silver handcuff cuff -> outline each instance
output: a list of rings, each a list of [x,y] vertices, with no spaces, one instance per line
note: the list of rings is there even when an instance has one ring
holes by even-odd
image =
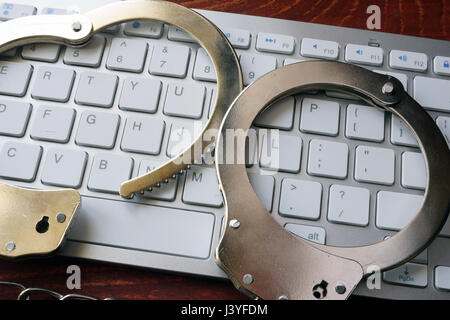
[[[173,179],[194,163],[201,163],[204,154],[213,151],[215,141],[202,138],[211,128],[217,131],[228,107],[243,88],[243,83],[239,60],[229,41],[220,29],[203,16],[185,7],[166,1],[121,1],[95,9],[84,14],[62,15],[41,15],[18,18],[0,24],[0,53],[18,46],[35,43],[54,43],[78,47],[87,44],[94,34],[115,24],[139,20],[154,20],[173,25],[187,32],[204,48],[211,58],[215,68],[217,77],[217,99],[209,119],[199,136],[182,152],[151,172],[125,182],[120,186],[120,195],[125,198],[131,198],[133,194],[140,193]],[[53,253],[60,246],[80,203],[80,195],[74,190],[52,191],[33,191],[0,184],[0,257],[15,258]],[[47,228],[46,232],[39,232],[38,223]]]
[[[392,268],[414,257],[431,242],[445,222],[449,209],[449,152],[444,140],[435,124],[423,109],[403,91],[401,84],[394,78],[377,74],[358,67],[335,62],[304,62],[285,67],[268,74],[251,85],[236,98],[243,88],[239,60],[226,38],[217,27],[196,12],[170,2],[148,1],[128,1],[111,4],[81,15],[24,17],[0,24],[0,53],[21,45],[39,42],[49,42],[81,47],[97,32],[114,24],[129,21],[151,19],[174,25],[186,31],[202,45],[210,56],[217,72],[218,93],[215,108],[201,135],[186,150],[158,168],[145,175],[126,182],[121,186],[120,195],[128,197],[173,178],[192,163],[201,160],[205,148],[215,148],[210,142],[202,138],[207,129],[219,129],[223,135],[227,129],[248,129],[258,113],[273,102],[285,96],[305,90],[330,89],[353,93],[373,105],[389,110],[403,119],[416,135],[424,155],[428,173],[428,183],[424,202],[416,218],[403,230],[388,240],[370,246],[347,248],[329,247],[311,243],[296,237],[284,229],[269,215],[251,187],[245,171],[245,165],[215,163],[225,202],[227,222],[225,231],[215,253],[217,261],[237,287],[252,297],[270,299],[306,299],[317,298],[315,288],[328,284],[337,288],[318,298],[342,299],[348,297],[362,277],[368,274],[368,267],[376,264],[382,269]],[[51,253],[59,247],[80,203],[80,195],[74,190],[52,191],[32,191],[0,184],[0,257],[16,258]],[[217,141],[216,160],[220,158],[227,145],[219,134]],[[45,225],[52,224],[48,232],[39,233],[36,218]],[[59,228],[54,228],[55,222],[59,223]]]
[[[422,107],[405,92],[401,83],[393,77],[375,73],[361,67],[338,62],[320,61],[301,62],[278,69],[264,76],[245,89],[232,104],[221,126],[216,153],[216,167],[221,189],[225,200],[226,220],[224,233],[215,253],[216,260],[233,282],[236,287],[253,298],[274,299],[345,299],[351,294],[362,278],[378,268],[382,271],[401,265],[414,257],[427,247],[438,234],[447,219],[450,207],[450,153],[447,144],[435,123]],[[274,102],[290,95],[312,90],[331,90],[353,94],[371,105],[393,113],[406,123],[417,139],[425,160],[428,180],[422,205],[414,219],[398,233],[382,242],[360,247],[333,247],[310,242],[294,235],[282,227],[267,211],[253,189],[247,176],[245,164],[224,163],[220,162],[229,151],[238,158],[246,149],[225,138],[228,130],[242,130],[247,133],[256,116]]]

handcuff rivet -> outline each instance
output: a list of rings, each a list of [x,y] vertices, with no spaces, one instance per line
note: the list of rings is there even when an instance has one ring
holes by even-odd
[[[78,32],[81,31],[82,27],[82,25],[79,21],[75,21],[72,25],[72,28],[74,32]]]
[[[340,283],[338,283],[337,285],[336,283],[335,289],[336,293],[341,295],[345,293],[346,291],[346,286],[344,284]]]
[[[387,82],[383,85],[382,89],[382,93],[385,94],[390,95],[394,93],[394,86],[392,82]]]
[[[65,222],[66,218],[66,215],[63,213],[58,213],[56,217],[56,219],[58,223],[62,223]]]
[[[235,229],[239,228],[240,224],[240,222],[236,219],[232,219],[231,221],[230,219],[229,226],[234,229]]]
[[[252,284],[254,280],[253,276],[250,274],[245,274],[243,277],[243,282],[248,285]]]
[[[7,243],[5,247],[6,251],[11,252],[15,250],[16,246],[14,242],[11,241]]]

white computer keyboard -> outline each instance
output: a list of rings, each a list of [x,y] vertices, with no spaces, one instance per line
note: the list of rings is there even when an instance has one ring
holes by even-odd
[[[150,170],[174,154],[171,135],[191,132],[195,121],[206,122],[215,96],[215,71],[205,51],[181,30],[156,22],[141,21],[111,28],[98,35],[84,48],[66,48],[56,45],[34,45],[10,51],[0,58],[0,176],[5,182],[26,187],[51,189],[65,187],[78,189],[83,196],[81,209],[62,251],[66,255],[124,264],[215,277],[225,277],[224,273],[214,264],[213,251],[220,237],[224,211],[214,168],[195,167],[184,175],[166,185],[131,200],[121,199],[117,192],[121,182]],[[279,128],[280,168],[271,168],[271,160],[250,147],[249,177],[258,195],[275,219],[292,232],[309,240],[332,245],[361,245],[381,241],[403,227],[413,218],[422,199],[426,181],[423,158],[409,129],[398,119],[345,95],[332,92],[314,92],[286,98],[264,112],[254,123],[255,128]],[[199,10],[224,31],[239,54],[246,86],[266,73],[290,63],[316,58],[351,62],[398,78],[410,94],[422,104],[436,121],[448,141],[450,137],[450,42],[305,23]],[[450,298],[450,223],[447,223],[440,235],[429,248],[408,264],[383,274],[381,290],[369,290],[363,281],[355,294],[388,298]],[[0,21],[31,14],[60,14],[75,9],[82,12],[109,1],[71,1],[24,0],[0,5]],[[273,175],[262,175],[261,170],[279,170]]]

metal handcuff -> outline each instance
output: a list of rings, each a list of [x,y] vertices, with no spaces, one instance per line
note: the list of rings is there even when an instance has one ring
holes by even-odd
[[[16,19],[0,25],[0,53],[16,46],[38,42],[50,42],[82,46],[98,31],[116,23],[148,19],[157,20],[174,25],[188,32],[203,46],[210,56],[217,72],[218,95],[215,109],[199,138],[182,153],[150,173],[124,183],[120,189],[121,196],[128,197],[168,179],[188,166],[184,159],[200,160],[205,147],[210,147],[212,143],[201,138],[206,130],[220,127],[220,133],[225,134],[228,129],[248,130],[257,114],[276,100],[304,90],[329,89],[353,93],[369,103],[392,112],[404,120],[417,137],[425,158],[428,174],[428,181],[424,202],[416,218],[401,231],[389,239],[371,246],[347,248],[322,246],[296,237],[280,226],[268,213],[250,185],[244,164],[223,164],[218,161],[230,146],[221,136],[217,136],[216,168],[225,201],[227,224],[215,254],[217,261],[237,287],[253,297],[269,299],[342,299],[348,297],[363,276],[368,274],[369,267],[376,264],[383,270],[397,266],[412,258],[431,243],[445,222],[450,206],[449,193],[449,150],[439,130],[425,111],[405,93],[400,83],[392,77],[376,74],[362,68],[335,62],[302,62],[279,69],[266,75],[251,85],[238,96],[242,88],[242,77],[238,59],[227,39],[211,22],[193,11],[169,2],[150,1],[146,2],[119,2],[99,8],[82,15],[58,16],[35,16]],[[80,202],[77,191],[30,191],[0,184],[1,229],[8,222],[9,232],[0,233],[0,256],[13,257],[50,253],[58,248]],[[47,216],[42,219],[42,227],[56,221],[61,225],[59,233],[50,232],[37,235],[36,217],[42,217],[43,211]],[[44,248],[38,245],[42,240],[42,234],[53,235],[45,241],[48,246]],[[328,294],[323,291],[318,297],[314,288],[328,286]],[[195,145],[200,145],[199,153],[195,153]],[[1,32],[7,29],[15,32]]]
[[[320,61],[301,62],[278,69],[264,76],[245,89],[232,104],[221,126],[216,152],[216,167],[221,189],[225,200],[226,220],[224,233],[215,253],[217,262],[225,271],[236,287],[254,298],[273,299],[346,299],[363,277],[378,269],[382,271],[396,267],[413,258],[429,245],[444,225],[450,209],[450,154],[447,144],[435,123],[422,107],[405,92],[401,83],[393,77],[379,74],[357,66],[338,62]],[[282,227],[267,211],[253,189],[247,176],[245,164],[220,163],[229,151],[238,158],[246,149],[225,138],[228,130],[240,130],[247,131],[258,114],[276,101],[293,94],[312,90],[330,90],[353,94],[371,105],[391,112],[405,122],[416,137],[424,155],[428,178],[423,202],[416,217],[398,233],[382,242],[360,247],[331,247],[307,241],[294,235]]]
[[[226,111],[236,96],[241,92],[243,85],[242,75],[238,58],[230,43],[220,29],[204,17],[194,11],[174,3],[163,1],[121,1],[95,9],[84,14],[64,15],[40,15],[19,18],[0,24],[0,53],[18,46],[35,43],[54,43],[80,47],[88,43],[94,34],[112,25],[132,21],[150,19],[173,25],[189,33],[207,51],[214,65],[217,75],[217,96],[215,106],[208,121],[199,136],[182,152],[151,172],[123,183],[120,189],[120,195],[125,198],[131,198],[134,193],[140,193],[160,183],[167,183],[169,179],[174,178],[191,164],[201,162],[205,149],[207,153],[213,149],[214,141],[202,138],[209,129],[218,129]],[[17,258],[32,255],[48,254],[56,250],[61,244],[80,202],[80,195],[75,190],[52,191],[32,191],[0,184],[0,257]],[[37,228],[39,223],[44,229]]]

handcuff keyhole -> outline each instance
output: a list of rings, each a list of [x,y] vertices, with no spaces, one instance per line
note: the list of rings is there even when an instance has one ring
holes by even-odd
[[[313,296],[317,299],[322,299],[326,297],[327,295],[327,290],[328,282],[327,282],[324,280],[322,280],[322,281],[314,286],[312,290]]]
[[[36,226],[36,230],[37,232],[42,234],[47,232],[49,228],[49,222],[48,224],[49,217],[45,216],[41,219],[41,220],[37,222]]]

